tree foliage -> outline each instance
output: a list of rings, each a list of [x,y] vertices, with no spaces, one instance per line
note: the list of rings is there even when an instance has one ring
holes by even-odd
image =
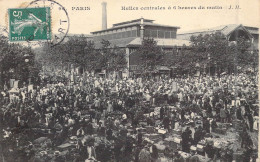
[[[161,61],[163,60],[163,53],[162,49],[158,46],[157,47],[157,42],[152,38],[145,38],[147,39],[143,39],[141,47],[138,50],[140,54],[140,56],[143,62],[142,67],[144,70],[144,72],[148,71],[152,71],[155,70],[156,66],[161,65]]]
[[[16,79],[21,81],[22,82],[27,82],[29,77],[30,78],[35,81],[36,81],[37,78],[41,67],[39,66],[38,62],[35,61],[35,54],[31,48],[31,47],[22,46],[21,44],[13,43],[8,43],[8,38],[2,35],[0,35],[0,48],[1,54],[0,52],[1,76],[1,86],[2,86],[4,82],[8,82],[9,79]],[[28,56],[29,61],[27,63],[25,60],[25,55],[29,55]]]
[[[196,55],[193,56],[196,57],[196,62],[200,64],[204,63],[208,67],[214,67],[217,74],[219,74],[225,71],[231,72],[235,72],[237,70],[237,66],[244,67],[248,65],[251,61],[255,59],[255,56],[251,54],[248,50],[251,44],[250,43],[245,37],[238,37],[235,42],[231,42],[227,40],[225,36],[221,33],[219,32],[215,32],[217,33],[195,36],[197,37],[191,37],[192,46],[191,47],[192,50]]]
[[[102,40],[101,45],[102,43],[102,47],[103,61],[103,67],[109,71],[117,71],[125,69],[127,64],[126,56],[125,51],[124,49],[120,49],[119,47],[115,46],[111,46],[110,42],[106,40]]]
[[[251,45],[250,41],[242,37],[237,38],[236,42],[229,42],[224,35],[219,32],[212,34],[200,35],[196,36],[192,36],[190,40],[192,45],[189,47],[183,46],[180,48],[175,47],[171,53],[166,55],[164,61],[166,66],[173,67],[175,72],[179,74],[194,74],[197,70],[201,70],[206,66],[206,72],[209,68],[213,67],[218,75],[224,71],[232,73],[237,71],[237,66],[242,67],[240,68],[244,69],[249,66],[257,67],[258,63],[258,52],[251,53],[248,49]]]
[[[49,47],[47,43],[42,50],[39,50],[39,55],[38,59],[43,60],[42,62],[47,65],[58,66],[62,66],[69,67],[72,63],[76,67],[81,67],[90,72],[98,69],[117,70],[122,69],[126,67],[126,60],[124,51],[123,51],[117,47],[111,47],[110,41],[104,40],[101,42],[102,46],[100,50],[95,49],[95,44],[91,41],[89,41],[86,37],[82,36],[78,37],[77,36],[69,37],[67,41],[63,43],[53,47]]]

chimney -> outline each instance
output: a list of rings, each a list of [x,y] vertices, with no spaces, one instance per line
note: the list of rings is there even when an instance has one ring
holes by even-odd
[[[106,2],[102,2],[102,30],[106,30],[107,28],[107,14],[106,7],[107,3]]]

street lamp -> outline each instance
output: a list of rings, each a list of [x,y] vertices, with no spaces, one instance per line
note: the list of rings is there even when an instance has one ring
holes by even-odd
[[[26,68],[27,76],[29,84],[31,84],[31,79],[29,69],[29,64],[28,64],[30,61],[31,55],[27,54],[24,54],[24,60],[26,64],[25,66]]]
[[[25,60],[23,60],[27,63],[30,61],[30,59],[29,61],[30,55],[29,54],[25,54],[24,57]]]

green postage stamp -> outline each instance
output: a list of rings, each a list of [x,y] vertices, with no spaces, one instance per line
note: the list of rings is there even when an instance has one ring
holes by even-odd
[[[51,23],[50,8],[48,7],[44,7],[40,8],[21,8],[9,9],[9,40],[12,41],[26,41],[45,40],[50,40],[51,38]]]

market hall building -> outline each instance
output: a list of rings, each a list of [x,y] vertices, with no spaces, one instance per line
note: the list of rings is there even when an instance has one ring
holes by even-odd
[[[143,38],[152,38],[156,41],[158,46],[159,46],[165,51],[172,51],[173,48],[177,47],[181,48],[184,45],[189,46],[189,40],[180,40],[176,39],[177,35],[177,31],[181,27],[158,24],[154,23],[154,20],[142,18],[137,19],[129,21],[122,22],[114,24],[111,28],[107,28],[106,3],[102,3],[102,30],[92,32],[94,42],[97,49],[100,49],[102,45],[101,43],[102,39],[110,41],[111,47],[116,46],[120,48],[125,50],[126,55],[127,59],[127,69],[124,70],[118,73],[120,77],[126,77],[134,75],[138,71],[140,70],[139,66],[140,62],[137,61],[141,59],[140,58],[138,54],[136,54],[137,50],[142,44]],[[170,71],[165,67],[158,67],[160,71],[160,69]]]
[[[140,57],[138,57],[137,50],[142,44],[143,38],[152,38],[156,41],[158,46],[159,46],[165,51],[171,51],[175,47],[181,47],[184,45],[188,46],[190,41],[184,40],[177,40],[176,38],[179,27],[163,25],[154,23],[154,20],[145,19],[143,18],[133,20],[114,24],[111,28],[105,29],[98,31],[92,32],[93,36],[93,40],[97,49],[101,48],[101,41],[104,39],[110,42],[112,47],[115,46],[125,49],[128,64],[126,70],[121,72],[123,77],[131,75],[130,76],[139,71],[139,67],[140,63],[138,60],[140,60]],[[158,67],[161,69],[165,69],[165,67]]]
[[[178,33],[178,29],[181,28],[177,26],[173,26],[165,25],[154,23],[154,20],[142,18],[137,19],[113,24],[111,28],[107,28],[107,23],[106,2],[102,2],[102,30],[92,32],[92,38],[94,42],[97,49],[101,49],[102,46],[101,41],[104,40],[108,40],[113,48],[115,46],[125,50],[126,55],[127,59],[127,69],[118,72],[120,77],[124,77],[133,76],[141,73],[141,66],[142,62],[139,54],[137,50],[142,44],[142,40],[145,38],[152,38],[156,41],[158,46],[166,53],[170,53],[174,48],[181,49],[184,45],[188,47],[190,44],[190,37],[195,36],[215,33],[216,32],[220,32],[231,42],[235,42],[238,37],[242,36],[249,40],[253,45],[247,50],[254,51],[259,51],[258,43],[259,39],[258,28],[254,27],[245,26],[241,24],[236,24],[224,25],[208,29],[197,30],[183,33]],[[157,66],[157,73],[162,74],[170,72],[169,67],[163,66]]]

